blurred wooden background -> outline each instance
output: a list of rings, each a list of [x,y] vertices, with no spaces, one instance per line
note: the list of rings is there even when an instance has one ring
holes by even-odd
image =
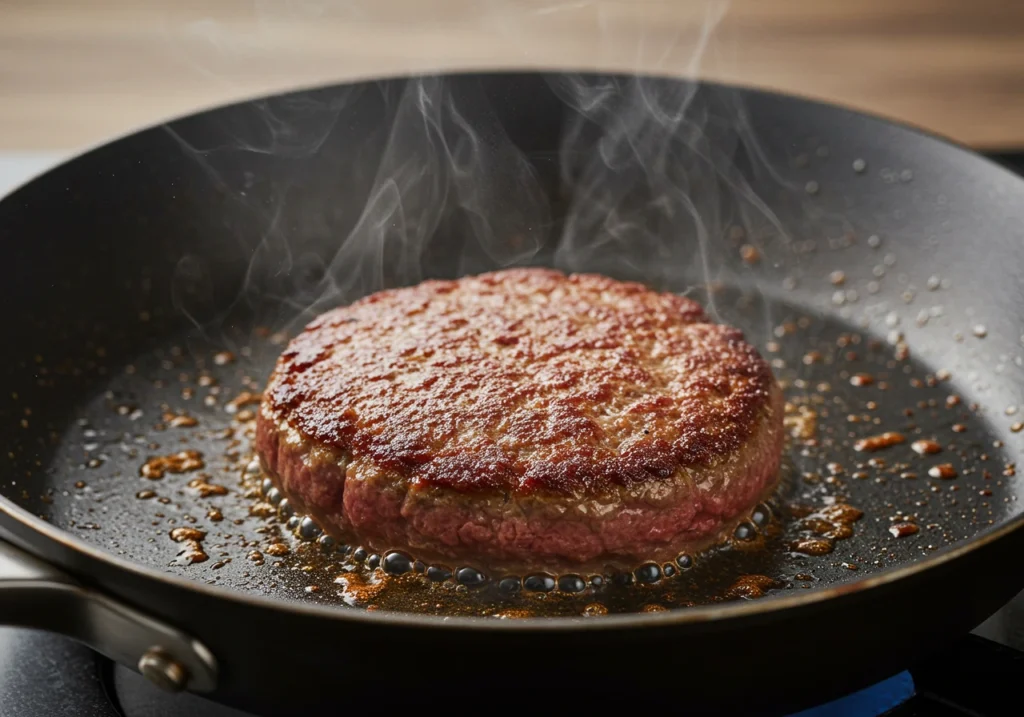
[[[899,118],[982,148],[1024,146],[1024,0],[732,0],[618,0],[191,0],[0,0],[0,150],[72,149],[199,108],[263,93],[357,77],[450,68],[561,67],[651,71],[666,74],[692,74],[813,96]]]

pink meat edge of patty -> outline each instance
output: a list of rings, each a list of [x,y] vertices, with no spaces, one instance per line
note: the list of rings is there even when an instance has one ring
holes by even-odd
[[[375,551],[404,550],[423,560],[470,560],[480,567],[574,567],[636,564],[641,561],[671,559],[682,552],[697,553],[721,541],[759,503],[772,495],[777,485],[783,442],[783,397],[776,385],[752,435],[736,450],[709,466],[689,467],[687,479],[652,483],[598,500],[556,496],[522,496],[506,501],[503,496],[470,493],[410,483],[378,470],[371,461],[351,461],[342,453],[313,443],[266,407],[261,408],[257,424],[256,449],[265,472],[298,512],[310,515],[336,540],[360,544]]]

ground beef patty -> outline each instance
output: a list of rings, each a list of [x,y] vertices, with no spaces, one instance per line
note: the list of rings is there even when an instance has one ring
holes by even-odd
[[[699,305],[689,299],[596,275],[567,275],[547,269],[516,269],[377,293],[316,318],[284,351],[268,384],[258,418],[257,449],[264,467],[296,507],[311,514],[335,537],[377,549],[401,548],[425,559],[475,560],[477,564],[577,565],[666,557],[712,539],[769,492],[778,470],[783,439],[781,393],[766,363],[735,328],[711,323]]]

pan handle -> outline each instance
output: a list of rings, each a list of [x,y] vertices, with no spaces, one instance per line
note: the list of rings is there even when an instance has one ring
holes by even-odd
[[[176,692],[186,689],[197,692],[211,691],[216,685],[217,667],[214,657],[203,644],[175,629],[79,584],[73,578],[10,544],[0,540],[0,625],[39,629],[61,634],[79,641],[121,664],[135,667],[143,676],[163,689]]]

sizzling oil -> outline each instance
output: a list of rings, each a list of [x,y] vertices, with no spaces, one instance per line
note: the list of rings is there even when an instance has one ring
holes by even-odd
[[[112,369],[106,394],[83,406],[76,435],[59,442],[54,462],[64,471],[88,471],[89,480],[76,482],[74,491],[22,496],[24,502],[79,537],[150,566],[235,589],[342,606],[430,613],[487,615],[503,619],[537,615],[579,615],[596,618],[609,613],[663,610],[731,600],[753,599],[821,586],[893,565],[963,538],[963,520],[982,527],[999,517],[1001,505],[1016,499],[1003,483],[1016,472],[989,435],[976,405],[965,405],[951,388],[952,375],[916,364],[903,344],[883,342],[775,303],[771,313],[784,319],[760,334],[752,324],[749,336],[770,362],[787,396],[785,423],[789,437],[783,479],[774,498],[742,520],[720,546],[700,555],[681,555],[669,563],[642,563],[629,572],[482,574],[471,565],[425,565],[402,553],[374,554],[355,545],[336,545],[309,519],[294,514],[252,460],[253,409],[284,337],[262,329],[232,336],[229,351],[220,346],[171,346],[132,365]],[[26,413],[27,432],[37,416]]]

